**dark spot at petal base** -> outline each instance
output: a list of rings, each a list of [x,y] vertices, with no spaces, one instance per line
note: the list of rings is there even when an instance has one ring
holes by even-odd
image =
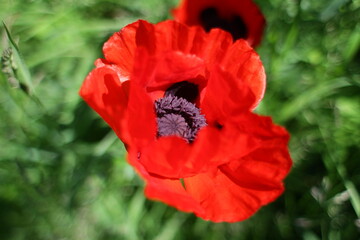
[[[179,98],[182,98],[190,102],[194,103],[198,95],[198,90],[199,92],[198,86],[192,83],[186,81],[182,81],[174,84],[169,88],[166,91],[165,96],[173,95]]]
[[[207,32],[211,30],[213,28],[220,28],[228,32],[232,35],[234,41],[240,39],[240,38],[245,39],[248,37],[248,30],[246,25],[240,16],[236,15],[233,15],[228,18],[223,18],[219,16],[217,9],[213,7],[209,7],[201,11],[199,18],[201,24]]]
[[[215,128],[219,129],[220,131],[223,127],[223,125],[219,124],[221,123],[215,122],[214,126],[215,124]]]

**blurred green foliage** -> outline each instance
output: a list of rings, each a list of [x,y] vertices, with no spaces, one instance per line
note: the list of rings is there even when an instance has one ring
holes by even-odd
[[[1,2],[0,16],[8,28],[12,42],[2,26],[1,31],[2,70],[0,80],[0,240],[34,239],[154,239],[159,240],[182,239],[289,239],[322,240],[360,239],[360,199],[358,191],[360,184],[360,0],[279,0],[257,1],[267,19],[267,29],[261,46],[257,49],[265,65],[268,81],[267,93],[257,112],[274,118],[276,123],[286,126],[292,136],[290,147],[295,166],[286,180],[286,192],[275,202],[263,208],[249,220],[232,224],[206,222],[190,214],[179,212],[159,202],[153,202],[144,198],[142,182],[126,162],[124,147],[107,125],[79,98],[78,91],[83,79],[92,68],[94,60],[101,56],[101,46],[112,33],[139,18],[155,22],[169,18],[169,10],[178,4],[176,0],[86,0],[82,1],[66,0],[5,0]]]

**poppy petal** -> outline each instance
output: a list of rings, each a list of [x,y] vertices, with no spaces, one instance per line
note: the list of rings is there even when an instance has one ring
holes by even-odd
[[[170,49],[180,51],[184,53],[194,54],[204,60],[211,66],[217,63],[221,62],[226,53],[228,48],[233,44],[232,39],[230,34],[219,29],[215,29],[206,34],[200,27],[191,27],[172,21],[165,21],[159,23],[155,26],[157,38],[157,45],[162,47],[159,51],[162,51]]]
[[[265,92],[266,86],[266,79],[265,70],[263,66],[259,56],[244,40],[239,40],[230,46],[224,59],[222,63],[222,67],[230,73],[232,73],[235,79],[241,79],[245,85],[249,87],[255,96],[256,99],[251,108],[252,110],[259,104],[263,97]]]
[[[271,189],[275,189],[282,185],[281,182],[288,173],[291,166],[291,158],[286,150],[284,141],[278,139],[271,142],[279,145],[276,147],[266,147],[260,148],[254,151],[247,156],[238,161],[233,161],[228,164],[221,166],[220,170],[234,182],[241,187],[255,190],[264,191]]]
[[[146,182],[145,193],[147,197],[154,200],[158,200],[166,203],[180,210],[187,212],[192,212],[194,211],[202,213],[203,210],[199,203],[191,196],[186,192],[180,180],[168,179],[159,177],[149,174],[142,164],[138,161],[137,157],[137,153],[133,151],[129,151],[128,158],[129,163],[137,170],[140,175]]]
[[[234,78],[230,73],[226,72],[219,67],[214,67],[210,75],[203,101],[201,104],[201,108],[207,119],[209,123],[219,122],[220,124],[241,113],[249,111],[255,100],[254,94],[250,90],[248,86],[243,82],[239,80]]]
[[[203,213],[194,212],[195,214],[202,218],[216,222],[220,222],[224,221],[229,222],[234,222],[246,219],[255,213],[260,207],[269,203],[278,197],[283,191],[283,186],[281,182],[268,186],[262,185],[261,187],[249,188],[243,184],[239,185],[237,181],[233,181],[232,176],[239,176],[243,172],[233,172],[227,169],[222,170],[218,169],[215,173],[210,173],[210,172],[197,175],[193,177],[184,179],[186,191],[195,199],[200,203],[204,210]],[[255,177],[253,181],[257,180]]]
[[[130,74],[133,69],[135,53],[137,46],[136,40],[137,32],[139,26],[139,22],[135,22],[128,25],[123,28],[118,32],[114,33],[104,45],[103,48],[103,53],[106,59],[109,64],[113,64],[120,69],[121,81],[129,80]]]
[[[221,164],[226,160],[221,153],[219,143],[218,130],[211,128],[206,128],[201,130],[195,144],[189,145],[184,139],[175,136],[161,137],[146,148],[142,149],[141,156],[139,160],[144,166],[148,172],[164,177],[173,178],[182,178],[192,176],[201,172],[205,172],[216,167]],[[209,141],[209,139],[213,139],[213,141]]]
[[[281,182],[288,173],[291,167],[292,163],[287,149],[287,145],[289,140],[289,136],[285,129],[272,123],[271,118],[259,116],[252,113],[245,117],[239,117],[241,120],[237,126],[240,132],[244,132],[259,139],[261,143],[256,149],[238,160],[232,161],[220,167],[221,171],[225,174],[240,186],[257,190],[262,190],[276,186]],[[251,127],[256,125],[256,128]]]
[[[270,117],[259,116],[250,112],[237,115],[237,117],[232,119],[232,122],[226,123],[221,130],[221,139],[220,144],[221,144],[223,153],[227,155],[231,160],[226,163],[231,163],[235,158],[235,162],[239,159],[247,156],[260,149],[268,149],[266,148],[274,149],[273,152],[275,153],[281,150],[287,153],[287,145],[289,138],[289,136],[285,129],[274,124],[273,123]],[[288,162],[279,164],[286,175],[291,165],[291,160],[289,156]],[[275,155],[271,161],[276,165],[277,163]]]
[[[132,81],[130,81],[129,102],[126,110],[127,124],[128,130],[131,137],[132,142],[134,146],[137,146],[137,148],[141,148],[147,145],[151,142],[155,140],[156,136],[156,119],[155,115],[153,102],[146,92],[144,88]]]
[[[194,83],[202,86],[206,84],[204,81],[204,75],[206,75],[206,70],[204,62],[202,59],[194,55],[190,55],[177,51],[168,51],[155,55],[151,56],[145,48],[139,48],[137,52],[136,62],[131,80],[136,83],[145,88],[150,95],[154,92],[158,91],[165,92],[165,90],[175,83],[183,81],[195,81]],[[199,76],[203,76],[200,79]],[[156,98],[152,99],[156,101]]]
[[[124,128],[125,120],[124,115],[125,115],[128,99],[128,82],[121,83],[119,79],[118,72],[115,72],[113,68],[107,66],[103,66],[95,69],[87,76],[80,90],[79,94],[85,101],[92,108],[101,116],[124,142],[128,141],[126,135],[126,128]]]

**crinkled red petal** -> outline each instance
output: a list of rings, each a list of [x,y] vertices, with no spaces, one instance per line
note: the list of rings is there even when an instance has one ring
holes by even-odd
[[[280,188],[281,182],[285,177],[289,171],[291,166],[291,160],[286,148],[286,145],[283,139],[275,139],[271,141],[266,141],[270,144],[278,144],[277,148],[273,146],[260,148],[256,150],[240,160],[233,161],[220,167],[220,170],[234,182],[241,187],[261,191],[266,191],[270,189]]]
[[[240,186],[220,170],[213,173],[204,173],[184,180],[186,189],[189,194],[200,203],[203,209],[202,212],[195,212],[196,215],[206,220],[210,220],[216,222],[235,222],[245,220],[251,216],[262,206],[272,201],[284,191],[281,183],[275,188],[271,188],[262,191],[249,189],[250,188],[244,188]]]
[[[146,182],[145,193],[148,198],[161,201],[166,203],[182,211],[189,212],[198,212],[202,214],[203,210],[199,203],[190,195],[186,192],[182,184],[179,179],[169,179],[157,177],[149,174],[142,164],[138,161],[137,152],[129,151],[128,158],[129,163],[137,170],[140,175]]]
[[[219,132],[216,128],[205,128],[199,132],[195,143],[190,145],[183,139],[175,136],[163,137],[159,138],[158,140],[151,143],[147,148],[143,148],[139,160],[144,166],[148,172],[160,176],[174,179],[177,178],[182,178],[192,176],[201,172],[205,172],[216,167],[221,164],[226,160],[221,151],[221,147],[219,144]],[[210,142],[209,139],[213,139]]]
[[[94,69],[86,78],[80,90],[79,94],[85,101],[92,108],[105,120],[116,133],[122,141],[127,142],[128,140],[127,128],[124,128],[125,122],[125,117],[128,100],[128,82],[120,83],[118,72],[112,68],[104,65],[105,66]]]
[[[213,124],[216,122],[222,124],[240,113],[247,112],[254,102],[255,97],[253,93],[247,85],[243,81],[243,79],[235,79],[232,74],[226,72],[219,67],[214,67],[211,72],[205,92],[203,101],[201,105],[202,112],[204,113],[209,124]]]
[[[144,88],[152,99],[154,100],[164,96],[164,92],[172,85],[178,82],[184,81],[188,81],[198,85],[201,90],[206,84],[205,74],[207,76],[206,67],[202,59],[194,55],[187,55],[177,51],[168,51],[155,55],[149,55],[148,51],[144,48],[139,48],[136,55],[137,55],[133,73],[131,80]]]
[[[139,23],[135,22],[128,25],[122,29],[118,32],[112,35],[109,40],[105,43],[103,47],[103,51],[105,58],[109,64],[113,64],[117,66],[120,70],[121,78],[122,81],[129,80],[130,74],[133,69],[136,47],[137,49],[136,38]]]
[[[224,57],[222,64],[223,69],[230,73],[237,79],[243,82],[245,85],[249,87],[255,96],[255,100],[251,107],[252,110],[259,104],[263,97],[265,92],[266,84],[266,78],[265,71],[259,56],[246,42],[240,39],[231,46],[229,48],[226,55]]]
[[[152,142],[156,140],[156,130],[157,128],[153,101],[151,99],[146,92],[145,88],[141,87],[136,82],[130,81],[129,102],[126,111],[126,115],[124,116],[127,120],[128,125],[127,126],[129,134],[131,139],[132,147],[139,149],[145,146]]]
[[[259,116],[249,112],[244,112],[246,113],[239,114],[229,122],[225,124],[221,130],[221,137],[222,141],[220,143],[223,151],[230,159],[226,164],[231,163],[235,158],[235,162],[239,159],[247,156],[261,149],[265,149],[269,148],[272,149],[279,148],[286,152],[287,152],[287,145],[289,137],[287,131],[283,128],[274,124],[273,123],[270,117]],[[290,158],[288,158],[289,162],[285,165],[282,163],[283,170],[287,173],[291,164]],[[276,163],[275,159],[275,158],[270,158],[273,163]],[[278,150],[274,150],[274,154]]]

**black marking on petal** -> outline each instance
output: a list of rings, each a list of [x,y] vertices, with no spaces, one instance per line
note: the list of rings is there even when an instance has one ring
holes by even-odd
[[[219,130],[223,129],[223,125],[219,124],[221,123],[215,122],[214,124],[215,128],[219,129]]]
[[[187,81],[183,81],[174,84],[166,90],[165,96],[173,95],[179,98],[182,98],[190,102],[194,103],[196,99],[198,96],[198,92],[199,90],[197,85],[189,82]]]
[[[212,28],[220,28],[228,32],[232,35],[234,41],[240,39],[240,38],[245,39],[248,37],[248,31],[247,27],[245,23],[241,17],[237,15],[234,15],[229,18],[225,19],[220,17],[216,8],[214,7],[209,7],[203,10],[202,10],[199,16],[200,23],[204,27],[205,31],[209,32]]]

